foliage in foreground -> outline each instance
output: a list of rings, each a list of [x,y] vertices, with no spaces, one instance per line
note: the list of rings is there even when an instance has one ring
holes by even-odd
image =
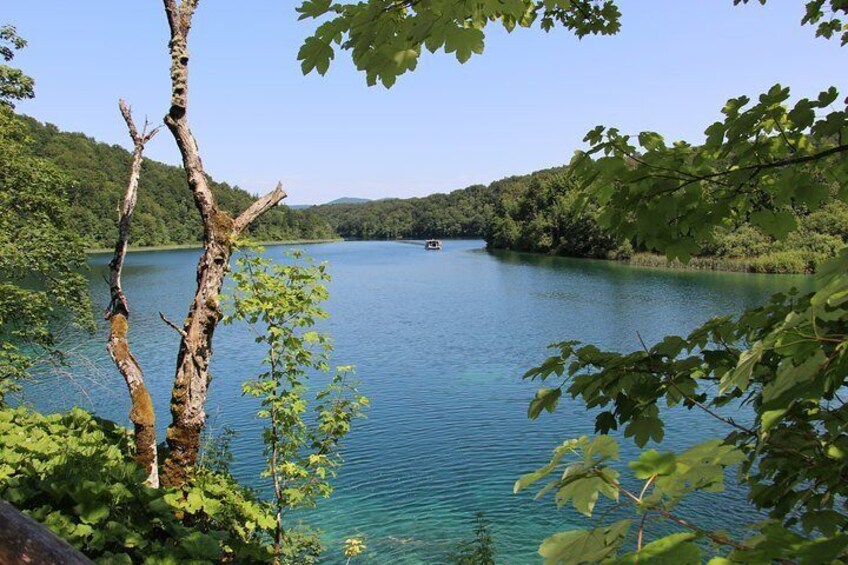
[[[348,378],[351,367],[339,367],[322,389],[310,396],[308,384],[318,378],[309,372],[329,372],[329,355],[332,350],[329,336],[313,329],[317,321],[329,317],[321,305],[328,295],[325,284],[330,280],[324,264],[315,264],[298,252],[290,253],[290,263],[276,264],[260,255],[261,247],[250,250],[243,247],[244,254],[237,259],[230,313],[225,322],[246,321],[255,331],[255,340],[265,348],[264,371],[244,382],[243,393],[259,399],[260,409],[257,416],[266,422],[263,434],[267,464],[263,476],[271,479],[274,517],[273,538],[274,563],[280,563],[284,549],[292,545],[290,526],[284,523],[287,514],[298,508],[314,506],[317,499],[329,497],[333,490],[330,482],[342,462],[340,444],[350,431],[352,422],[369,404]]]
[[[132,459],[131,433],[115,424],[98,419],[78,408],[64,414],[42,415],[22,407],[0,410],[0,496],[45,525],[98,563],[216,563],[237,557],[239,563],[266,563],[271,559],[270,537],[275,522],[272,508],[226,474],[201,468],[183,489],[150,489],[143,484],[144,472]],[[287,548],[293,562],[310,563],[317,559],[320,547],[314,533],[292,530]]]
[[[515,485],[517,492],[551,476],[538,495],[553,493],[558,505],[570,504],[590,517],[601,497],[632,505],[635,517],[585,530],[564,531],[545,540],[540,549],[546,564],[665,562],[698,563],[707,555],[713,563],[827,563],[848,561],[848,410],[843,397],[848,376],[848,248],[818,267],[816,292],[777,294],[764,306],[730,317],[712,319],[686,336],[669,336],[659,343],[625,355],[569,340],[553,345],[558,353],[525,375],[545,382],[530,405],[530,418],[554,411],[565,393],[596,412],[595,438],[570,439],[557,447],[549,464],[521,478]],[[716,231],[743,221],[784,242],[798,225],[797,208],[812,215],[825,210],[829,196],[848,202],[848,110],[834,87],[790,104],[790,89],[777,85],[754,100],[744,96],[727,101],[723,119],[707,128],[705,144],[669,143],[655,131],[629,136],[614,128],[597,127],[585,137],[591,148],[576,155],[569,170],[585,202],[597,207],[599,224],[673,259],[688,260],[700,246],[714,244]],[[728,467],[738,467],[738,479],[754,509],[766,512],[769,518],[732,532],[710,531],[675,514],[678,504],[694,491],[721,492]],[[618,442],[605,434],[619,429],[640,448],[662,441],[670,409],[681,406],[723,423],[728,433],[676,453],[647,449],[628,465],[630,478],[617,466]],[[818,24],[819,35],[839,35],[848,6],[843,2],[808,1],[804,23]],[[657,524],[677,530],[669,536],[658,532]]]
[[[0,105],[0,405],[5,393],[16,388],[15,382],[27,376],[34,364],[61,361],[62,356],[57,347],[57,328],[74,325],[87,329],[93,329],[87,281],[80,271],[87,266],[83,242],[74,230],[65,199],[70,180],[48,163],[33,156],[25,130],[10,110]]]
[[[21,407],[0,410],[0,496],[43,523],[87,555],[101,563],[192,563],[217,562],[307,564],[317,562],[322,549],[316,534],[287,518],[290,511],[310,505],[333,492],[330,481],[341,463],[340,447],[353,422],[367,404],[341,369],[312,397],[307,386],[313,370],[328,370],[330,338],[311,329],[315,322],[327,316],[320,306],[328,294],[323,284],[328,278],[325,265],[292,263],[277,265],[258,255],[249,253],[239,258],[229,321],[246,321],[255,330],[258,342],[267,346],[266,371],[245,383],[244,393],[261,399],[258,417],[269,420],[264,432],[268,462],[264,477],[272,479],[273,501],[261,500],[258,494],[237,484],[228,472],[230,435],[225,434],[210,448],[184,488],[152,489],[144,485],[144,471],[133,460],[132,436],[127,430],[77,409],[65,414],[44,416]]]

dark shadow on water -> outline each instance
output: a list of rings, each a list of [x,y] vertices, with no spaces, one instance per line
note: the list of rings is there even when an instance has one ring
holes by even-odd
[[[807,275],[777,275],[721,271],[674,269],[634,266],[618,261],[598,259],[567,257],[534,253],[485,248],[476,251],[486,254],[505,265],[528,266],[560,271],[572,271],[587,275],[601,275],[615,279],[664,280],[671,284],[678,283],[697,282],[698,285],[764,290],[768,291],[775,289],[784,290],[791,286],[807,293],[814,288],[815,277]]]

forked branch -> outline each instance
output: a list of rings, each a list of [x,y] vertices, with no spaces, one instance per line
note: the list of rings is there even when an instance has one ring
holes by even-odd
[[[277,186],[272,192],[257,200],[234,220],[234,231],[236,235],[240,235],[250,224],[260,216],[283,200],[287,195],[283,189],[282,183],[278,182]]]

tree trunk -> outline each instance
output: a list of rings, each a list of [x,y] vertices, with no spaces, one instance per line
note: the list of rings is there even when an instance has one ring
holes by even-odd
[[[281,184],[269,194],[255,202],[236,219],[218,208],[208,183],[196,141],[189,127],[187,118],[189,53],[187,41],[194,13],[199,0],[163,0],[171,35],[169,46],[171,57],[172,100],[165,122],[174,137],[180,151],[188,183],[203,223],[203,238],[204,250],[197,267],[197,286],[194,298],[182,327],[171,324],[181,336],[171,403],[172,422],[167,431],[169,454],[161,470],[162,483],[169,486],[181,486],[190,474],[196,462],[200,444],[200,436],[205,424],[205,404],[211,376],[209,370],[213,335],[221,315],[218,301],[235,239],[259,216],[286,197]]]
[[[65,541],[57,536],[45,526],[19,511],[9,503],[0,500],[0,564],[9,565],[25,564],[30,565],[93,565],[93,562],[76,550]]]
[[[130,416],[135,428],[135,460],[147,470],[146,483],[155,488],[159,487],[158,461],[154,410],[151,397],[144,383],[143,372],[138,362],[131,353],[128,340],[129,309],[126,297],[122,289],[121,274],[129,240],[132,218],[136,204],[144,145],[157,134],[158,128],[147,133],[147,122],[140,135],[135,125],[129,109],[122,99],[119,105],[134,144],[134,148],[130,176],[120,215],[119,234],[110,268],[110,303],[105,316],[110,322],[110,331],[107,348],[111,357],[126,383],[130,394],[132,405]]]

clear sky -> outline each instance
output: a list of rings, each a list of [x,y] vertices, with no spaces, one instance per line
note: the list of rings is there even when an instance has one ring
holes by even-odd
[[[804,9],[802,0],[772,0],[766,5],[733,6],[732,0],[621,0],[623,29],[618,36],[575,39],[566,31],[519,30],[510,35],[493,27],[487,31],[486,52],[461,66],[450,54],[424,55],[416,72],[402,76],[392,90],[368,86],[344,53],[338,55],[327,76],[302,76],[295,55],[310,26],[296,20],[294,0],[202,0],[191,37],[192,54],[190,120],[209,174],[255,193],[265,193],[281,178],[293,204],[325,202],[344,195],[370,198],[414,196],[442,192],[565,163],[590,128],[603,123],[627,131],[654,130],[673,138],[698,142],[727,99],[741,94],[756,95],[777,82],[791,86],[795,96],[813,96],[832,84],[846,95],[845,50],[835,41],[816,39],[812,28],[798,25]],[[0,24],[11,22],[30,43],[15,62],[36,80],[36,99],[18,105],[18,110],[71,131],[81,131],[101,141],[129,146],[127,134],[117,109],[118,97],[127,98],[137,115],[159,121],[169,105],[169,88],[166,20],[159,0],[4,0]],[[148,157],[175,164],[180,161],[172,137],[165,131],[147,148]]]

